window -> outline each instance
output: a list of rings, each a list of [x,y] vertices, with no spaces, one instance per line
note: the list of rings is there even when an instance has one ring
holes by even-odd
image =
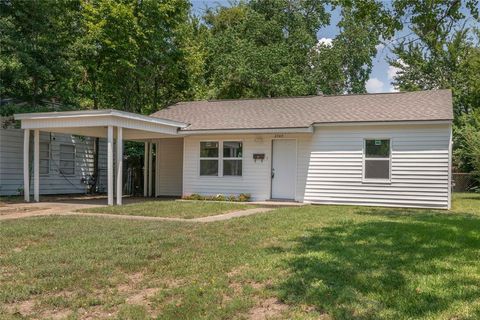
[[[60,163],[59,170],[60,168],[60,173],[64,175],[74,175],[75,173],[75,146],[71,145],[60,144]]]
[[[224,141],[223,144],[223,176],[242,176],[242,142],[230,141]]]
[[[390,147],[390,139],[365,139],[365,146],[364,175],[364,179],[371,180],[390,180],[390,158],[391,154]]]
[[[219,142],[200,142],[200,175],[205,176],[218,176],[219,168]]]
[[[40,142],[39,147],[40,150],[39,161],[40,174],[49,174],[50,164],[50,143],[46,142]]]
[[[200,142],[200,176],[219,176],[221,172],[221,176],[242,176],[242,166],[243,146],[242,142],[236,141],[207,141],[203,142]]]

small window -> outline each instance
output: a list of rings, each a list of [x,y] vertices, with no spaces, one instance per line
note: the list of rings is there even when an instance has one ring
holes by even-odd
[[[60,166],[59,164],[60,173],[64,175],[74,175],[75,173],[75,146],[71,145],[60,144],[60,149]]]
[[[223,141],[223,176],[242,176],[242,154],[243,150],[242,142],[234,141]]]
[[[200,176],[218,176],[219,168],[219,142],[213,141],[206,142],[200,142]]]
[[[365,151],[364,174],[364,178],[368,180],[390,180],[390,166],[391,156],[390,139],[366,139],[365,142]]]
[[[50,143],[46,142],[40,142],[39,147],[40,151],[39,160],[39,173],[43,175],[49,174],[50,164]]]

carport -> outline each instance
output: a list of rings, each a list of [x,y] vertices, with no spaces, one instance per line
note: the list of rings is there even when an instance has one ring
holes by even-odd
[[[178,136],[178,129],[185,128],[188,124],[180,122],[110,109],[95,110],[15,114],[15,119],[21,121],[21,127],[24,131],[23,167],[24,183],[24,193],[25,201],[30,202],[29,155],[30,133],[32,129],[34,138],[33,157],[33,195],[34,201],[39,202],[40,186],[40,131],[58,133],[64,133],[92,137],[107,138],[107,183],[108,205],[114,205],[114,181],[116,177],[116,205],[122,205],[123,161],[123,141],[127,140],[134,141],[141,141],[145,142],[144,187],[144,196],[151,195],[152,185],[152,140]],[[116,141],[116,174],[114,168],[114,141]]]

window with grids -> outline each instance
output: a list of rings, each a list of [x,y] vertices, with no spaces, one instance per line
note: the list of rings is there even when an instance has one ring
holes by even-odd
[[[236,141],[223,141],[223,176],[242,176],[242,148],[243,150],[242,142]]]
[[[239,141],[204,141],[200,143],[200,176],[242,176],[242,167],[243,163],[242,159],[243,155],[243,143]]]
[[[391,151],[390,145],[391,143],[390,139],[366,139],[365,142],[364,175],[364,179],[371,180],[390,180],[390,173]]]
[[[205,142],[200,142],[200,176],[218,176],[219,168],[219,141],[207,141]]]
[[[59,164],[60,173],[66,175],[74,175],[75,173],[75,147],[76,146],[72,145],[61,144],[60,147],[60,166]]]
[[[50,168],[50,143],[46,142],[40,142],[39,147],[40,151],[39,158],[39,173],[42,174],[49,174]]]

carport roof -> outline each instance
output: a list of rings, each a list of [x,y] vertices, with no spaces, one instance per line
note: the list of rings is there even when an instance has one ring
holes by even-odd
[[[186,128],[188,124],[180,121],[165,119],[158,117],[147,116],[129,112],[121,111],[113,109],[100,109],[98,110],[86,110],[74,111],[29,113],[15,114],[14,117],[17,120],[30,120],[51,119],[84,118],[82,117],[89,118],[111,116],[126,119],[137,120],[145,122],[154,123],[181,128]]]

